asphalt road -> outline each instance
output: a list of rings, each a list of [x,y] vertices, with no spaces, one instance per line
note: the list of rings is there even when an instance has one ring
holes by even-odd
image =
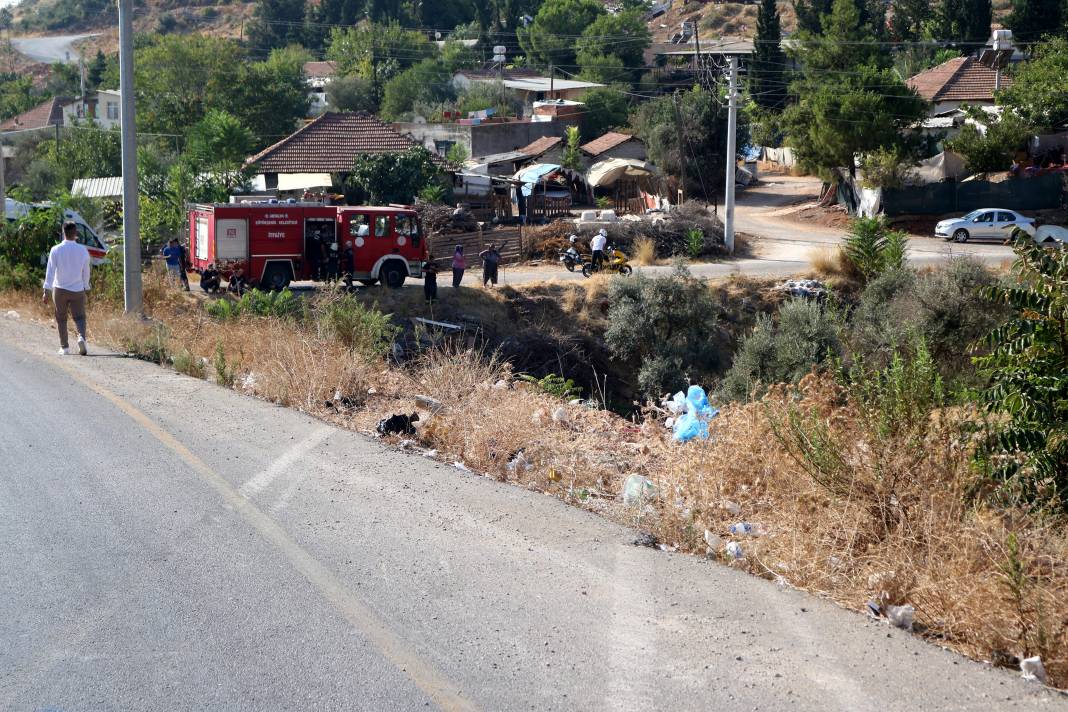
[[[77,62],[78,52],[74,46],[78,41],[96,36],[96,34],[79,34],[72,35],[12,38],[11,42],[15,50],[32,60],[45,63],[68,62]]]
[[[4,319],[0,325],[0,598],[0,710],[405,710],[409,709],[566,710],[1008,710],[1068,709],[1066,699],[1012,673],[977,664],[827,603],[705,560],[633,546],[634,532],[546,497],[401,452],[305,416],[142,362],[97,353],[88,358],[54,356],[55,334],[38,325]]]

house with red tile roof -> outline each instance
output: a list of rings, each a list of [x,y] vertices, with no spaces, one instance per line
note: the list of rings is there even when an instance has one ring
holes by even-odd
[[[327,112],[312,120],[290,135],[248,159],[246,165],[253,168],[263,178],[253,182],[267,190],[296,190],[306,187],[327,187],[331,185],[331,176],[349,173],[357,157],[362,155],[401,152],[420,144],[367,112],[338,113]]]
[[[981,106],[993,106],[995,102],[994,93],[998,78],[995,70],[979,62],[974,56],[954,58],[920,73],[907,80],[907,85],[912,88],[924,99],[931,103],[930,116],[942,115],[960,108],[964,105]],[[1011,84],[1011,77],[1003,70],[1000,79],[1000,85],[1003,89]]]
[[[9,118],[0,124],[0,131],[16,131],[30,129],[38,129],[50,126],[63,125],[64,117],[63,107],[74,100],[70,97],[54,97],[16,116]]]

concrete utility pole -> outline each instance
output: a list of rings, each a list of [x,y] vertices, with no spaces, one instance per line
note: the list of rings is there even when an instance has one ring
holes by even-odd
[[[694,55],[694,71],[699,86],[703,86],[703,82],[701,80],[701,70],[700,47],[698,21],[692,21],[695,48]]]
[[[5,156],[2,138],[0,138],[0,225],[3,224],[6,218],[6,193],[5,170]]]
[[[139,218],[134,78],[133,73],[133,0],[118,0],[120,26],[119,30],[120,48],[119,62],[121,114],[120,118],[121,138],[121,159],[123,183],[124,294],[124,313],[139,315],[143,313],[143,304],[141,270],[141,248],[139,230]]]
[[[730,57],[730,74],[728,124],[727,133],[725,205],[724,235],[725,245],[729,253],[733,253],[735,245],[734,220],[735,194],[737,106],[738,89],[737,84],[737,58]]]
[[[679,102],[678,90],[672,95],[676,122],[677,138],[680,163],[680,185],[678,199],[680,205],[685,199],[686,169],[687,156],[684,141],[684,133]]]

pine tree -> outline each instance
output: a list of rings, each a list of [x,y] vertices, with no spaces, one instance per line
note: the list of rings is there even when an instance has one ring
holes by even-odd
[[[1021,42],[1031,42],[1039,40],[1043,35],[1056,33],[1066,19],[1061,15],[1064,9],[1062,0],[1012,0],[1012,11],[1006,22],[1007,26],[1013,31],[1014,40]]]
[[[102,51],[98,49],[97,53],[92,63],[88,68],[87,75],[87,89],[96,89],[101,84],[104,75],[107,69],[107,60]]]
[[[830,13],[832,5],[832,0],[795,0],[794,5],[798,21],[798,29],[815,34],[820,34],[822,30],[822,17]]]
[[[749,70],[749,91],[754,101],[762,108],[777,111],[783,109],[786,103],[785,70],[786,57],[781,47],[781,22],[776,0],[761,0],[758,12],[754,57]]]
[[[894,0],[891,4],[892,12],[890,27],[892,39],[896,41],[915,41],[923,37],[924,25],[932,18],[932,8],[929,0]]]
[[[989,39],[991,32],[992,13],[991,0],[943,0],[939,17],[939,30],[940,38],[970,44],[983,44]]]
[[[301,44],[304,34],[305,0],[259,0],[255,6],[253,19],[248,28],[249,44],[254,50],[263,51],[284,47],[290,44]]]

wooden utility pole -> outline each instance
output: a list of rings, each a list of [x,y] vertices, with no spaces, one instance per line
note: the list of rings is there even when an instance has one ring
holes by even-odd
[[[694,55],[694,71],[697,77],[698,85],[703,86],[701,79],[702,74],[701,69],[700,47],[699,36],[698,23],[696,20],[692,22],[695,48]]]

